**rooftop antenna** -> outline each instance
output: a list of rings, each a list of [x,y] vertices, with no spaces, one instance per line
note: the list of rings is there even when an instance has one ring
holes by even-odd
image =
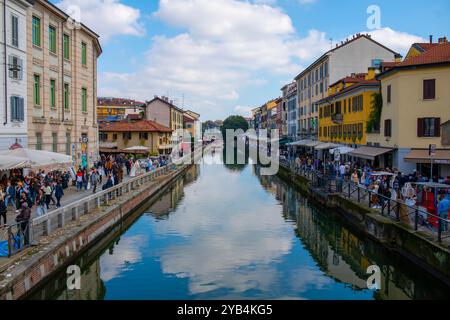
[[[332,50],[333,48],[333,39],[332,38],[328,39],[330,40],[330,46]]]
[[[182,109],[184,109],[184,92],[182,95]]]

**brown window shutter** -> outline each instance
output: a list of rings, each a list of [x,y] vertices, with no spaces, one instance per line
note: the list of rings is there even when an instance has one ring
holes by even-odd
[[[430,93],[430,99],[435,99],[435,79],[431,80],[430,81],[430,86],[429,91],[430,89],[429,95]]]
[[[435,79],[430,79],[428,80],[424,80],[423,83],[423,98],[424,100],[429,99],[435,99]]]
[[[423,137],[423,118],[418,118],[417,135],[419,137]]]
[[[441,129],[440,131],[441,120],[440,118],[436,118],[434,119],[435,123],[435,137],[440,137],[440,133]]]

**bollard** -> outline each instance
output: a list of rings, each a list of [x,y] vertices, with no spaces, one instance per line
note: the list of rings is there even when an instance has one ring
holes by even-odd
[[[51,231],[51,219],[50,217],[46,220],[45,224],[46,222],[46,227],[44,231],[44,235],[50,235]]]
[[[65,224],[65,219],[64,210],[62,210],[62,211],[58,216],[58,220],[59,226],[57,227],[62,228],[63,228]]]
[[[439,218],[438,223],[438,242],[441,243],[442,241],[442,220],[439,216],[438,220]]]
[[[418,208],[416,208],[415,213],[415,231],[419,230],[418,229],[418,215],[419,211]]]

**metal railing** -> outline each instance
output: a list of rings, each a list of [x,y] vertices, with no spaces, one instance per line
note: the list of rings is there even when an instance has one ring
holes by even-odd
[[[320,190],[328,194],[338,194],[357,203],[366,205],[369,208],[378,210],[382,216],[388,217],[398,222],[403,222],[408,224],[413,227],[415,231],[419,231],[431,232],[436,238],[439,243],[445,238],[449,238],[450,234],[448,230],[450,219],[441,217],[425,210],[418,206],[406,204],[403,200],[399,200],[391,198],[369,189],[362,185],[347,181],[342,178],[328,175],[303,165],[298,168],[291,162],[284,160],[279,163],[295,173],[304,177],[310,181],[312,187]]]
[[[30,246],[33,241],[33,235],[32,231],[31,220],[27,220],[29,221],[20,222],[9,225],[0,229],[0,257],[8,257],[8,258]]]

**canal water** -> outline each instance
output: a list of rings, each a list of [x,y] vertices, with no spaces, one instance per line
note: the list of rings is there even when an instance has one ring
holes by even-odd
[[[215,160],[220,161],[222,154],[205,158],[205,163],[194,166],[155,201],[141,208],[90,249],[76,262],[82,269],[81,290],[69,291],[66,285],[66,275],[63,271],[31,294],[29,299],[284,299],[433,299],[450,297],[449,288],[426,272],[359,235],[330,212],[317,208],[290,186],[275,176],[260,176],[259,167],[252,164],[242,165],[209,164]],[[381,270],[381,289],[376,291],[367,289],[367,267],[377,265]]]

